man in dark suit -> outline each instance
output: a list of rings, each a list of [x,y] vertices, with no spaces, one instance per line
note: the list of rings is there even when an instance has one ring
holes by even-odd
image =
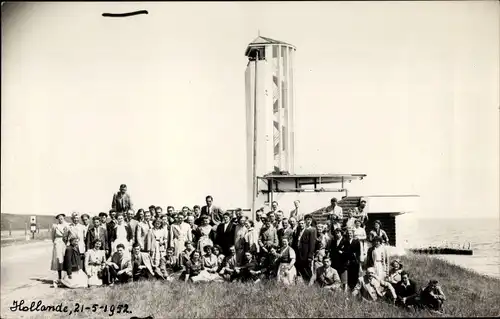
[[[344,260],[346,265],[347,275],[347,281],[348,287],[352,290],[356,285],[360,276],[360,268],[361,246],[359,240],[355,239],[354,238],[352,229],[348,229],[346,233],[347,237],[345,238],[344,253]]]
[[[223,214],[223,219],[222,223],[219,223],[216,230],[215,244],[220,246],[222,250],[224,255],[229,255],[229,247],[234,246],[235,236],[234,230],[235,226],[231,221],[231,214],[227,212]]]
[[[126,192],[128,187],[124,184],[122,184],[118,193],[113,194],[112,205],[112,209],[119,213],[123,213],[127,212],[128,209],[132,208],[132,202],[130,196]]]
[[[115,227],[117,223],[116,216],[117,215],[116,210],[112,209],[109,212],[110,219],[105,225],[108,237],[107,247],[108,247],[109,252],[111,252],[111,246],[112,240],[109,238],[112,236],[110,236],[114,231]]]
[[[297,241],[298,245],[296,255],[297,253],[297,270],[305,282],[309,282],[312,276],[312,265],[317,236],[317,232],[316,228],[311,225],[313,220],[311,215],[307,215],[304,217],[305,223],[305,229],[300,233],[298,235]]]
[[[223,218],[223,213],[222,209],[213,205],[213,197],[209,195],[207,196],[206,197],[206,204],[208,205],[203,206],[201,210],[201,214],[207,214],[211,219],[210,225],[218,225],[222,222]]]
[[[298,251],[298,244],[299,237],[303,232],[305,228],[305,222],[304,220],[300,220],[297,225],[293,232],[292,239],[292,247],[297,254]]]
[[[332,267],[336,269],[340,277],[343,284],[346,285],[347,283],[347,273],[346,271],[347,267],[344,254],[346,248],[345,245],[346,243],[342,235],[341,229],[337,228],[333,231],[334,237],[330,244],[330,256],[332,263]]]
[[[86,235],[85,242],[87,249],[88,250],[93,249],[95,240],[99,239],[102,243],[100,250],[105,250],[105,254],[108,255],[107,233],[104,228],[101,227],[101,222],[99,217],[96,216],[92,219],[93,223],[93,227],[88,230]]]

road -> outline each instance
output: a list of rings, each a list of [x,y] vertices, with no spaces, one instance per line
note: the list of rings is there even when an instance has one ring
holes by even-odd
[[[23,299],[27,302],[41,297],[45,300],[51,299],[62,292],[58,290],[50,287],[53,280],[57,278],[57,273],[50,270],[52,251],[52,241],[43,241],[41,242],[35,242],[23,245],[18,245],[3,247],[1,249],[1,318],[12,318],[29,317],[29,313],[12,313],[8,307],[12,306],[14,300],[19,300]]]

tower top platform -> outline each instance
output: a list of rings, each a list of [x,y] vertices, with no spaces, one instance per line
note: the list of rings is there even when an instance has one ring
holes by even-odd
[[[290,47],[296,50],[296,47],[291,44],[281,41],[272,39],[267,37],[259,36],[256,38],[251,42],[249,44],[245,52],[245,56],[248,56],[250,52],[252,47],[259,47],[265,45],[281,45]]]

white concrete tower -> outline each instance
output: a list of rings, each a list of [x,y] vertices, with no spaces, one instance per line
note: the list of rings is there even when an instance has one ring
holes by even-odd
[[[294,56],[296,49],[293,45],[261,36],[260,35],[248,45],[245,54],[248,58],[248,62],[245,75],[247,122],[247,161],[248,205],[255,213],[255,201],[259,190],[268,188],[265,181],[258,179],[266,174],[280,172],[287,172],[292,174],[294,170],[294,85]]]

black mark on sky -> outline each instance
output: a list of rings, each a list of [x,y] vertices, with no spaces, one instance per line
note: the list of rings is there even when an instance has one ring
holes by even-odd
[[[146,10],[139,10],[141,11],[137,11],[125,13],[103,13],[102,16],[105,17],[126,17],[143,14],[148,14],[148,11]]]

